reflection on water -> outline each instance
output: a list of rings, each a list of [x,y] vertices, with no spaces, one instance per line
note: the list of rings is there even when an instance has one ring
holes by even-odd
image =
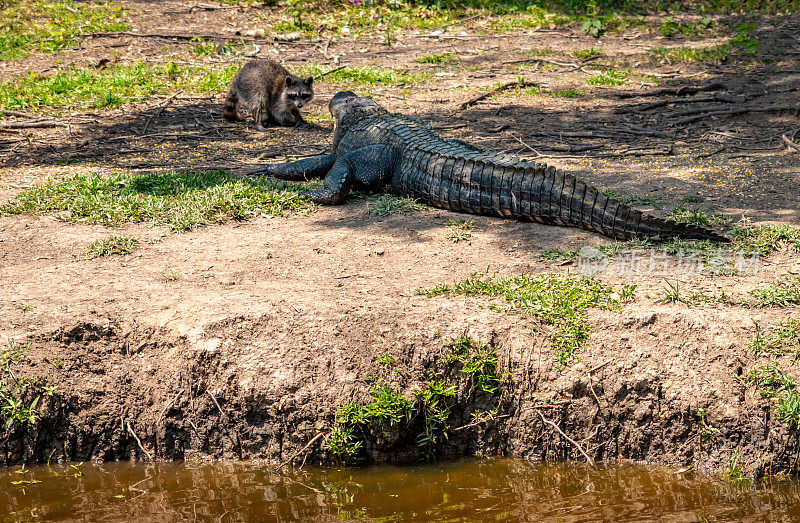
[[[767,487],[734,486],[712,478],[681,474],[667,468],[619,465],[591,469],[577,464],[549,465],[502,459],[471,460],[415,466],[382,466],[360,469],[311,469],[283,474],[270,473],[269,468],[240,463],[183,464],[169,463],[145,464],[117,463],[79,466],[85,476],[74,477],[75,469],[63,466],[24,469],[0,469],[0,520],[54,519],[65,520],[166,520],[195,519],[233,521],[247,520],[270,521],[376,519],[382,521],[593,521],[699,521],[787,521],[800,519],[800,482],[786,481]]]

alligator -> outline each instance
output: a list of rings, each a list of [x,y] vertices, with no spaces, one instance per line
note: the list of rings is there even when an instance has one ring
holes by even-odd
[[[704,228],[644,214],[566,173],[540,162],[531,162],[500,153],[486,151],[459,140],[441,138],[431,127],[415,117],[391,113],[368,97],[360,97],[350,91],[336,93],[328,106],[334,119],[333,152],[293,162],[265,165],[249,175],[266,176],[289,180],[302,180],[324,176],[323,187],[303,193],[311,200],[322,205],[341,204],[347,200],[351,187],[364,188],[389,187],[393,192],[412,197],[429,205],[459,212],[505,217],[551,225],[579,227],[619,240],[642,239],[657,241],[675,238],[708,240],[726,242],[728,238]]]

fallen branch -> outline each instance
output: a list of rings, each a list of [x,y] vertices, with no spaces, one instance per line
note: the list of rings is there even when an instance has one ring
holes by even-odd
[[[6,109],[2,109],[0,112],[8,116],[13,116],[26,118],[30,118],[32,115],[22,112]]]
[[[183,390],[180,390],[163,408],[157,419],[156,423],[156,427],[159,424],[162,418],[166,412],[177,399],[183,392]]]
[[[676,103],[684,104],[695,103],[717,102],[730,103],[741,103],[752,99],[752,96],[742,95],[737,96],[728,94],[723,92],[718,92],[711,96],[704,96],[692,98],[685,98],[677,97],[669,98],[653,103],[627,109],[620,111],[621,113],[634,112],[641,112],[646,111]]]
[[[529,86],[534,84],[523,79],[517,79],[512,81],[503,83],[492,89],[474,97],[465,102],[460,105],[460,109],[463,110],[468,108],[480,101],[485,99],[492,95],[514,87],[522,87]]]
[[[800,105],[796,104],[792,105],[778,105],[755,107],[746,107],[710,110],[691,116],[674,121],[674,125],[681,125],[693,122],[714,116],[723,115],[732,115],[749,113],[754,112],[774,112],[790,110],[795,111],[800,111]],[[699,111],[684,111],[679,114],[685,114]]]
[[[790,140],[786,135],[782,135],[781,137],[783,142],[790,148],[796,150],[794,151],[800,152],[800,145],[797,144]]]
[[[67,127],[68,124],[52,120],[43,120],[37,119],[35,120],[12,122],[0,122],[0,129],[18,129],[41,128],[63,127]]]
[[[622,91],[616,94],[620,98],[644,97],[669,95],[676,96],[687,96],[696,94],[702,92],[725,90],[726,86],[720,83],[713,83],[706,86],[698,87],[693,87],[685,86],[678,89],[671,89],[667,88],[658,90],[641,92]]]
[[[148,460],[152,460],[152,456],[143,446],[140,440],[133,430],[129,422],[127,422],[127,429],[130,434],[136,442],[140,450],[144,453]]]
[[[548,424],[554,428],[557,432],[569,442],[576,447],[587,460],[590,465],[594,468],[595,464],[591,457],[587,454],[581,445],[572,439],[568,436],[553,422],[544,417],[544,416],[541,412],[537,410],[537,412],[544,423]]]
[[[325,76],[333,73],[343,69],[347,67],[346,65],[342,65],[342,66],[336,68],[320,74],[314,77],[314,80],[317,80]]]
[[[273,472],[279,472],[283,467],[291,462],[306,451],[309,447],[319,439],[327,434],[321,431],[310,441],[301,449],[277,467]]]

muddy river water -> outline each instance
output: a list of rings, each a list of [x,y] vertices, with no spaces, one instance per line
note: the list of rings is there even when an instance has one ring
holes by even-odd
[[[551,465],[504,459],[466,459],[458,461],[416,466],[381,466],[351,469],[307,469],[276,474],[266,467],[241,463],[159,463],[153,464],[119,463],[0,469],[0,521],[40,520],[129,521],[135,520],[306,521],[352,520],[411,521],[800,521],[800,482],[778,480],[766,485],[735,484],[715,478],[659,467],[635,465],[612,465],[592,469],[580,464]]]

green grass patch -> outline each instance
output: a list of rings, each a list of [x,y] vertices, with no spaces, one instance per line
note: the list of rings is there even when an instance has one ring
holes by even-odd
[[[583,90],[567,89],[559,90],[544,91],[543,93],[548,96],[564,98],[577,98],[585,95],[587,93]]]
[[[134,237],[118,236],[111,236],[105,239],[96,241],[90,244],[87,249],[87,257],[91,259],[104,256],[115,255],[125,255],[134,252],[139,246],[140,240]]]
[[[5,339],[0,347],[0,436],[0,440],[6,441],[11,432],[20,427],[35,424],[40,418],[43,398],[52,396],[56,390],[56,386],[48,386],[46,378],[32,379],[20,376],[19,369],[24,363],[31,345],[24,346],[11,339]]]
[[[665,36],[670,38],[679,34],[687,36],[700,36],[713,27],[715,23],[707,16],[696,22],[685,22],[672,16],[667,16],[661,23],[658,29]]]
[[[690,294],[684,294],[680,289],[678,281],[674,283],[667,282],[663,290],[662,302],[667,303],[682,303],[688,306],[703,306],[726,302],[731,298],[726,294],[724,290],[717,294],[707,294],[698,292],[694,292]]]
[[[504,378],[498,374],[498,356],[496,347],[478,342],[466,335],[460,338],[451,340],[444,345],[451,350],[445,361],[460,363],[460,372],[468,375],[470,388],[476,388],[489,394],[495,394]]]
[[[547,56],[557,55],[560,53],[550,48],[534,48],[518,51],[518,53],[524,56],[530,57]]]
[[[593,48],[584,49],[573,51],[574,56],[580,59],[585,59],[601,55],[601,51],[597,49]]]
[[[747,305],[758,307],[781,307],[796,306],[800,305],[800,277],[786,277],[770,285],[750,291],[749,294],[757,300]]]
[[[416,199],[385,194],[372,199],[373,201],[368,207],[370,212],[379,216],[384,216],[392,214],[396,214],[413,215],[428,208],[423,204],[419,203]]]
[[[258,214],[277,215],[307,211],[314,207],[297,192],[306,188],[302,185],[291,185],[262,178],[241,178],[221,170],[200,172],[134,175],[130,174],[82,174],[46,182],[26,190],[9,203],[0,206],[0,214],[35,214],[54,213],[58,218],[68,221],[114,226],[129,222],[146,222],[156,225],[166,225],[175,231],[185,231],[193,228],[234,219],[243,219]]]
[[[784,224],[778,225],[767,225],[749,226],[745,224],[734,228],[731,232],[735,248],[747,255],[757,254],[763,256],[779,250],[788,250],[796,253],[800,252],[800,228]]]
[[[197,93],[215,93],[227,90],[232,79],[238,70],[237,64],[219,68],[210,67],[183,67],[170,63],[165,66],[155,66],[144,64],[110,66],[100,70],[69,67],[52,76],[43,76],[33,73],[0,83],[0,107],[14,109],[35,109],[45,106],[50,107],[95,108],[116,107],[125,103],[144,100],[156,94],[165,94],[182,89]]]
[[[756,332],[753,338],[750,342],[749,347],[756,355],[770,354],[780,356],[790,353],[792,353],[795,361],[800,357],[800,321],[792,318],[788,318],[775,325],[769,325],[769,332],[762,332],[759,322],[754,320],[754,324],[756,328]]]
[[[679,206],[672,209],[666,216],[680,223],[686,223],[702,227],[717,226],[727,226],[732,224],[734,220],[730,218],[726,218],[718,215],[711,215],[700,210],[688,208],[684,206]]]
[[[129,27],[124,23],[125,15],[123,9],[110,2],[104,3],[75,2],[71,0],[50,1],[38,0],[3,0],[0,4],[0,60],[12,60],[21,58],[34,52],[53,53],[75,45],[79,42],[77,37],[84,34],[125,30]]]
[[[474,221],[461,219],[454,220],[448,220],[445,224],[447,231],[446,238],[456,243],[470,239],[472,236],[472,230],[474,227]]]
[[[675,47],[671,48],[663,47],[657,47],[650,49],[649,53],[656,59],[673,63],[682,62],[707,62],[711,63],[723,61],[730,55],[733,47],[729,44],[721,44],[716,46],[695,48],[687,47]]]
[[[414,61],[418,63],[439,64],[448,64],[453,63],[457,61],[456,57],[450,52],[441,54],[425,56],[414,59]]]
[[[586,79],[586,84],[599,86],[600,85],[607,86],[622,85],[628,83],[627,79],[630,75],[630,71],[610,69],[593,75]]]
[[[462,295],[475,296],[503,297],[508,303],[507,307],[492,306],[495,310],[520,313],[533,316],[543,323],[553,326],[550,337],[558,361],[564,366],[575,360],[575,353],[588,338],[589,330],[586,314],[586,309],[595,308],[620,311],[622,302],[632,299],[635,286],[624,286],[619,292],[594,279],[571,276],[547,274],[536,276],[524,276],[515,278],[491,277],[480,274],[474,274],[469,278],[451,285],[441,285],[429,290],[416,291],[429,297]]]
[[[411,85],[420,83],[431,76],[425,73],[410,73],[396,69],[371,66],[348,67],[322,77],[319,82],[330,82],[340,84],[351,84],[363,86],[376,85],[397,85],[406,84]],[[313,62],[300,69],[300,76],[315,76],[325,72],[329,69]]]
[[[747,380],[756,386],[758,391],[762,397],[772,400],[778,419],[795,429],[800,427],[800,394],[798,394],[796,381],[781,368],[778,362],[773,361],[755,368],[748,373]]]

